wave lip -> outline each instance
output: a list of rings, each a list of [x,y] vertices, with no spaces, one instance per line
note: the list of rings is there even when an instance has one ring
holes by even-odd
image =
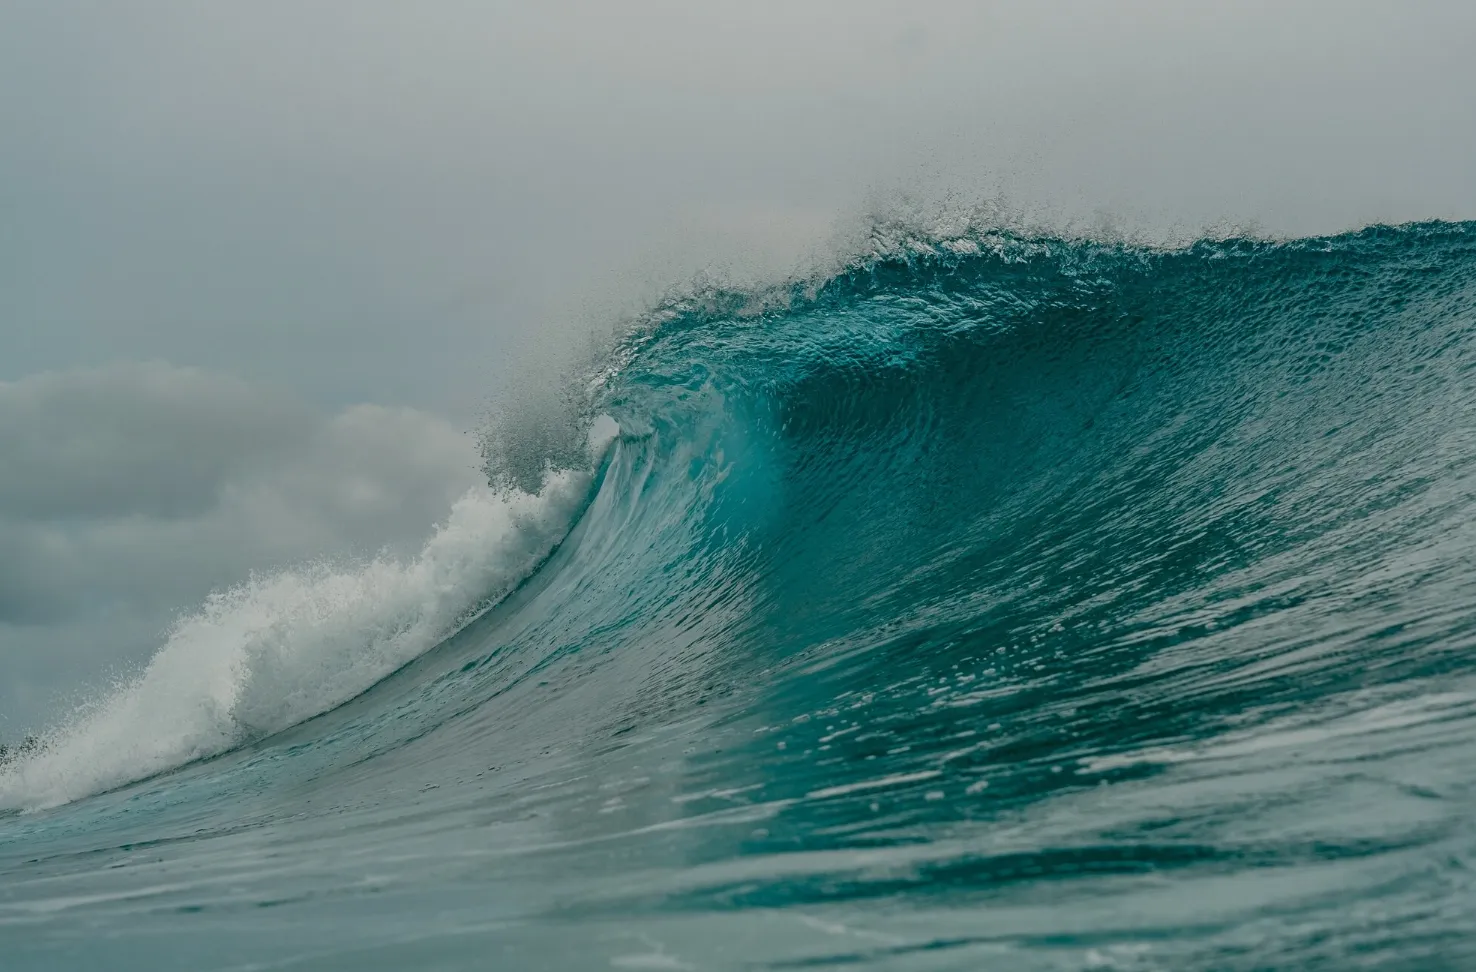
[[[264,575],[211,597],[199,611],[178,621],[146,669],[44,736],[37,752],[0,769],[0,808],[33,810],[56,806],[222,753],[251,739],[279,732],[348,701],[445,639],[511,591],[543,561],[566,534],[592,484],[589,472],[565,471],[549,474],[539,494],[478,488],[465,494],[415,557],[406,561],[384,556],[353,566],[315,565]]]

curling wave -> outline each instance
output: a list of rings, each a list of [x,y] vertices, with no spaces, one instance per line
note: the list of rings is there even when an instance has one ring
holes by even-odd
[[[710,291],[667,303],[630,330],[586,383],[578,415],[611,417],[619,432],[590,472],[556,474],[538,496],[468,497],[414,563],[278,575],[223,596],[180,625],[144,676],[0,775],[0,802],[30,808],[96,794],[63,809],[0,820],[0,883],[101,926],[164,938],[173,906],[218,915],[211,928],[260,962],[467,964],[495,946],[512,966],[589,967],[1182,968],[1457,967],[1473,954],[1471,776],[1476,740],[1476,224],[1427,223],[1295,241],[1212,240],[1166,249],[988,231],[889,238],[833,275],[762,292]],[[262,942],[246,908],[291,899],[294,934]],[[88,853],[129,864],[116,872],[74,867]],[[164,848],[141,864],[118,846]],[[209,877],[168,883],[194,865]]]

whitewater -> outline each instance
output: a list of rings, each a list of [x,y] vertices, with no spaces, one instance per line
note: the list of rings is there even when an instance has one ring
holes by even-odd
[[[489,485],[464,495],[416,555],[316,564],[251,578],[180,617],[147,667],[56,722],[35,748],[0,764],[0,968],[179,969],[1463,969],[1476,961],[1476,223],[1430,222],[1304,239],[1215,238],[1164,247],[976,226],[948,232],[876,228],[864,250],[825,273],[770,288],[699,289],[656,306],[553,393],[558,414],[489,434]]]

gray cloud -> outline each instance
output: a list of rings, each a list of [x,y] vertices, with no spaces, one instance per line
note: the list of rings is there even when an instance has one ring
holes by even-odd
[[[147,656],[176,612],[196,606],[210,590],[242,581],[250,572],[313,559],[371,555],[383,548],[404,552],[416,548],[454,499],[481,479],[474,440],[439,417],[411,409],[358,405],[328,415],[269,390],[200,370],[150,363],[41,375],[0,386],[0,631],[0,717],[35,719],[48,691]]]
[[[0,468],[0,510],[11,516],[30,519],[138,515],[168,518],[197,514],[213,506],[230,472],[256,464],[266,455],[298,444],[311,425],[303,406],[264,395],[231,377],[153,364],[36,375],[0,385],[0,452],[7,460]]]

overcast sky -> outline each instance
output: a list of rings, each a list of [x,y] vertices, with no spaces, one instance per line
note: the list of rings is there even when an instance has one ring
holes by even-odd
[[[780,274],[904,194],[966,203],[995,195],[1036,214],[1184,233],[1211,224],[1253,224],[1276,234],[1334,231],[1377,220],[1476,216],[1476,5],[1466,2],[877,3],[866,0],[546,3],[259,0],[249,3],[9,0],[0,7],[0,732],[42,718],[53,694],[145,657],[171,615],[248,571],[298,559],[414,542],[476,476],[467,430],[508,371],[532,354],[711,265],[742,275]]]

